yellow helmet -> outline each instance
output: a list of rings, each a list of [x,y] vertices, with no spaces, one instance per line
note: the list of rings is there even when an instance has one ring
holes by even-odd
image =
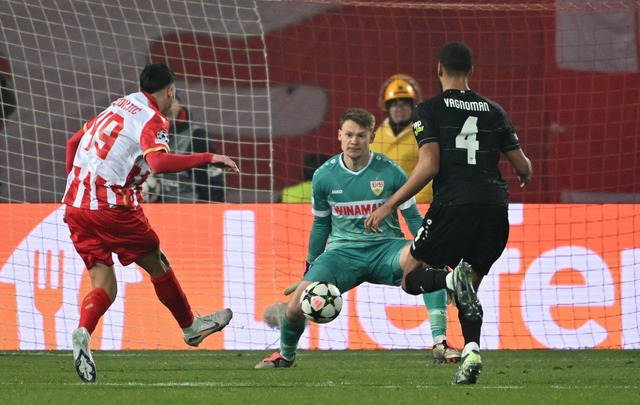
[[[379,96],[379,106],[383,111],[387,111],[387,102],[394,99],[407,98],[413,99],[416,104],[422,100],[422,95],[420,87],[414,78],[405,74],[395,74],[386,80],[382,85]]]

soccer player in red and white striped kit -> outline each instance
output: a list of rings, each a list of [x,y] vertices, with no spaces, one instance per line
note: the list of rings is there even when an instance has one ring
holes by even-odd
[[[124,266],[135,262],[148,273],[158,298],[167,307],[182,329],[185,342],[191,346],[197,346],[208,336],[223,329],[232,319],[232,311],[227,308],[205,316],[194,315],[189,303],[167,258],[160,249],[158,236],[149,223],[140,204],[143,199],[141,185],[151,173],[179,172],[201,166],[211,165],[239,173],[236,163],[227,156],[208,153],[180,155],[170,153],[168,142],[169,121],[165,116],[171,111],[176,90],[174,72],[164,63],[153,63],[145,66],[140,75],[140,91],[119,98],[68,140],[66,158],[67,183],[63,201],[66,206],[64,219],[70,229],[70,236],[75,248],[87,267],[90,276],[92,289],[84,298],[81,304],[79,323],[72,336],[74,361],[77,373],[84,382],[96,382],[96,368],[89,346],[91,333],[116,297],[117,287],[112,252]]]

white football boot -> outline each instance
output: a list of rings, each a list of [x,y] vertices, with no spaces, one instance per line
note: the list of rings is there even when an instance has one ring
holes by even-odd
[[[193,324],[187,328],[183,328],[184,340],[188,345],[196,347],[207,337],[214,333],[218,332],[228,325],[233,316],[231,309],[227,308],[205,316],[195,315]]]
[[[81,327],[74,330],[72,334],[73,353],[75,365],[75,368],[79,376],[84,382],[91,383],[96,382],[96,367],[91,354],[89,346],[91,337],[88,331],[85,327]]]

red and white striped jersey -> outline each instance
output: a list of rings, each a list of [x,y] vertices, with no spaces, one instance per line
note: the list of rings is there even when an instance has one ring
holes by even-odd
[[[141,185],[149,175],[150,169],[144,158],[147,153],[159,150],[169,152],[168,139],[169,121],[159,110],[152,96],[143,92],[137,92],[118,99],[99,115],[88,122],[84,127],[85,132],[75,153],[73,168],[68,176],[63,203],[76,207],[97,210],[116,206],[136,209],[142,200]]]

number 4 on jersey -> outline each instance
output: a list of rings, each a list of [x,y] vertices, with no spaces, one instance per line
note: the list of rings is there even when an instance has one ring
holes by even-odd
[[[460,133],[456,137],[456,148],[467,149],[467,163],[471,165],[476,165],[476,153],[479,149],[479,143],[476,138],[478,130],[477,127],[477,117],[469,116],[465,122]]]

